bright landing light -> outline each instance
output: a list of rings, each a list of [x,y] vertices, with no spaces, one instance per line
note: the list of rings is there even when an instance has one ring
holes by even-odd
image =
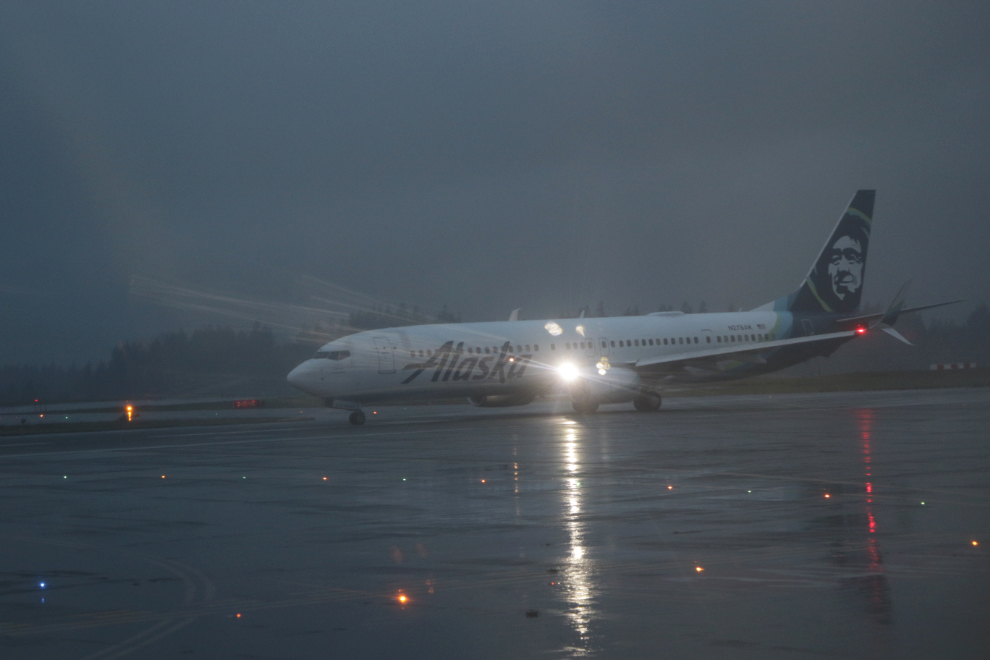
[[[572,363],[566,362],[561,364],[557,368],[558,372],[564,381],[572,381],[578,377],[578,372],[577,367]]]

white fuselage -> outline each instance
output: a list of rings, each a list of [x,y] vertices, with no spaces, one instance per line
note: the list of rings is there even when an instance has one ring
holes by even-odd
[[[358,403],[398,398],[503,395],[545,392],[560,380],[558,369],[566,363],[580,370],[605,371],[604,377],[613,369],[630,370],[642,361],[666,355],[702,354],[712,350],[787,338],[791,329],[791,315],[785,312],[756,311],[748,312],[705,314],[660,313],[647,316],[427,325],[381,329],[349,335],[324,345],[315,357],[298,366],[289,376],[290,383],[307,393],[330,400],[343,400]]]

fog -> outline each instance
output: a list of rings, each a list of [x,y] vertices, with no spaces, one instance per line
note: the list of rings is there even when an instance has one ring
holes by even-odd
[[[343,7],[321,2],[57,3],[7,2],[0,6],[0,250],[1,362],[65,362],[104,357],[115,342],[210,324],[248,325],[257,319],[286,334],[362,305],[403,303],[434,311],[446,304],[466,321],[504,319],[516,307],[525,319],[559,315],[602,302],[609,313],[705,301],[710,310],[755,306],[796,289],[856,188],[878,189],[864,300],[886,303],[903,281],[914,278],[909,305],[967,297],[951,314],[964,319],[975,303],[989,300],[990,58],[986,58],[986,3],[895,2],[768,3],[365,3]]]

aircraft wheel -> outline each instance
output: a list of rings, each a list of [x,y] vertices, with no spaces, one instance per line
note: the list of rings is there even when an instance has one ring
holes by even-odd
[[[366,420],[366,417],[364,413],[360,411],[356,411],[351,413],[349,420],[352,425],[359,426],[364,424]]]
[[[572,401],[572,406],[575,411],[580,414],[589,414],[594,413],[600,405],[596,402],[576,401]]]
[[[658,410],[661,406],[662,401],[660,396],[653,394],[644,394],[634,399],[633,403],[636,410],[642,412],[650,412]]]

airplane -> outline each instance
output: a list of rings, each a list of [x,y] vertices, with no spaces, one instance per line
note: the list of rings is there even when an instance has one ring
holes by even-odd
[[[909,344],[893,327],[901,314],[952,304],[959,300],[909,308],[904,307],[907,282],[884,313],[859,314],[876,190],[857,190],[798,290],[749,311],[689,314],[674,311],[656,312],[644,316],[520,321],[515,309],[509,321],[422,325],[365,331],[331,341],[288,374],[288,382],[299,390],[324,399],[328,407],[350,411],[349,423],[359,426],[367,420],[362,405],[402,400],[466,397],[471,404],[482,407],[523,406],[541,395],[567,392],[576,413],[591,414],[602,404],[631,403],[641,412],[656,411],[661,407],[663,390],[676,386],[740,379],[776,371],[818,356],[829,356],[842,345],[877,329]]]

